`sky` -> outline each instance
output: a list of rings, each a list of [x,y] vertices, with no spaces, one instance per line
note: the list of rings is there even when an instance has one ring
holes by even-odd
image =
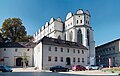
[[[66,16],[68,12],[70,12],[75,13],[78,9],[89,10],[89,11],[91,15],[91,26],[94,30],[94,34],[95,44],[97,46],[111,41],[116,39],[120,38],[120,4],[120,0],[0,0],[0,28],[2,27],[2,23],[3,23],[5,19],[9,18],[18,17],[21,19],[22,19],[23,24],[26,28],[27,33],[30,35],[32,35],[42,27],[40,26],[46,25],[44,24],[48,21],[49,22],[51,17],[57,18],[59,17],[63,20],[61,21],[65,21]]]

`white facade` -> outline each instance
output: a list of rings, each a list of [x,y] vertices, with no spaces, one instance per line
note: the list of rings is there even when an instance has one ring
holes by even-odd
[[[69,66],[76,65],[83,65],[83,66],[87,65],[87,57],[88,51],[86,47],[86,49],[78,48],[78,47],[76,48],[64,46],[58,45],[52,45],[50,42],[50,45],[48,41],[48,44],[44,44],[44,42],[40,42],[36,47],[35,45],[34,51],[35,49],[34,54],[34,59],[35,67],[37,67],[41,70],[49,69],[51,67],[56,65],[67,66],[68,62],[69,64]],[[67,58],[71,60],[67,62]],[[57,57],[57,59],[54,58]],[[69,53],[68,51],[69,49]],[[49,59],[50,57],[50,61]]]
[[[35,35],[34,33],[34,42],[36,42],[43,38],[45,36],[54,38],[58,38],[56,39],[60,38],[61,39],[70,41],[75,42],[79,42],[85,46],[89,49],[88,58],[88,64],[92,64],[91,65],[95,64],[95,43],[93,34],[93,30],[91,26],[90,25],[90,17],[91,17],[89,12],[88,11],[84,11],[81,9],[80,9],[74,14],[71,13],[71,12],[67,14],[66,19],[63,23],[60,18],[56,19],[56,20],[53,18],[50,19],[50,22],[47,22],[44,27],[43,25],[41,29],[39,29],[38,33],[37,31]]]
[[[33,52],[34,54],[34,49],[31,47],[26,48],[28,47],[9,47],[5,46],[7,47],[1,47],[0,50],[0,60],[2,59],[5,61],[0,61],[0,63],[1,65],[5,65],[15,67],[22,67],[23,65],[23,61],[22,61],[26,53],[27,61],[28,61],[27,65],[30,66],[34,66],[34,59],[33,61],[34,57],[33,54],[34,56]]]

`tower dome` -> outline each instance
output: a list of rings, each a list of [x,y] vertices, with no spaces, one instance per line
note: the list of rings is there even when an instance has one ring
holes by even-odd
[[[69,12],[66,17],[66,20],[73,16],[74,15],[70,12]]]
[[[89,15],[90,15],[89,11],[87,10],[84,12]]]
[[[76,14],[83,14],[84,13],[83,9],[78,9],[80,10],[77,10]]]
[[[58,16],[57,21],[61,21],[60,22],[62,21],[60,17],[59,18]]]

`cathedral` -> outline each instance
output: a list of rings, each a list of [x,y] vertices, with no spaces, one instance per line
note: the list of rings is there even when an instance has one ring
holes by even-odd
[[[88,10],[84,11],[82,9],[78,9],[80,10],[77,10],[75,14],[74,14],[70,12],[67,15],[65,21],[63,21],[59,18],[56,19],[52,18],[51,18],[49,22],[46,22],[44,26],[41,27],[34,35],[34,41],[32,42],[19,42],[13,43],[15,42],[6,43],[0,42],[0,54],[1,52],[0,59],[0,64],[3,65],[11,66],[15,67],[19,67],[23,66],[23,62],[24,56],[27,56],[27,65],[29,66],[33,66],[41,70],[48,69],[52,66],[58,65],[65,66],[69,68],[74,65],[81,65],[85,66],[89,64],[92,65],[96,64],[95,63],[95,43],[93,34],[93,30],[91,26],[90,25],[90,14]]]
[[[56,18],[51,18],[50,21],[45,23],[45,25],[40,28],[34,35],[34,42],[38,42],[45,37],[53,38],[55,39],[67,41],[71,42],[75,42],[80,44],[84,46],[88,49],[87,58],[87,64],[94,65],[95,63],[95,43],[93,33],[94,31],[90,25],[90,18],[91,16],[88,10],[85,11],[81,9],[80,9],[78,10],[77,10],[75,14],[74,14],[70,12],[67,15],[65,21],[63,21],[59,18],[55,19]]]

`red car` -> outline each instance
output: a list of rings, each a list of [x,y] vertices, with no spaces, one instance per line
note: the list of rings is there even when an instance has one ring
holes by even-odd
[[[75,71],[83,71],[81,70],[85,71],[86,69],[84,66],[80,65],[74,65],[73,67],[72,65],[72,70]]]

